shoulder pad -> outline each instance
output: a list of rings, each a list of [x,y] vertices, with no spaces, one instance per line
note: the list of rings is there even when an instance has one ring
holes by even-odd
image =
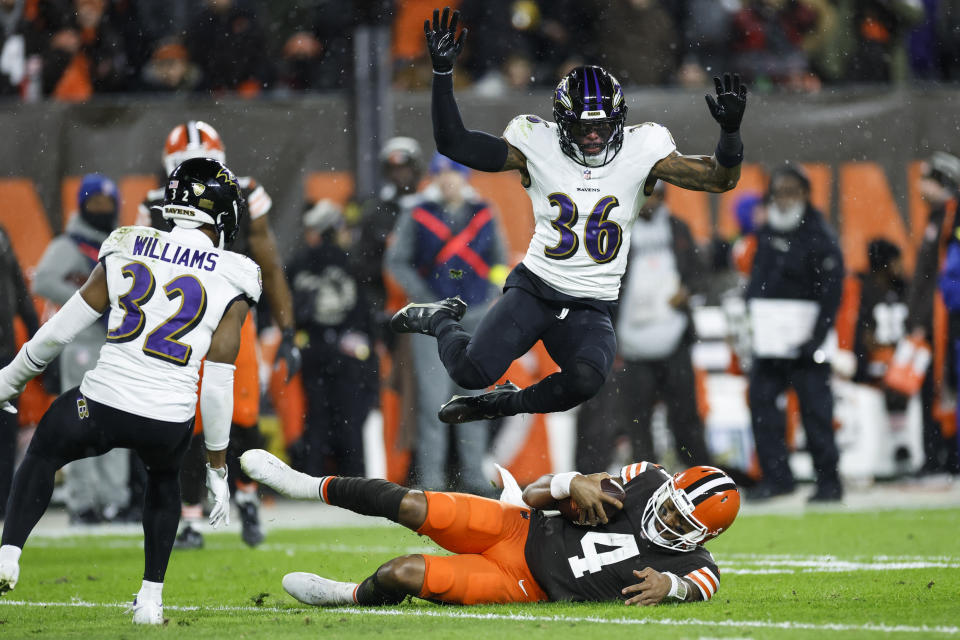
[[[220,274],[226,279],[254,304],[258,302],[262,294],[262,280],[260,267],[251,259],[241,254],[224,250],[222,254],[225,269]]]
[[[620,476],[624,483],[627,483],[646,472],[651,471],[659,471],[666,477],[670,476],[661,465],[652,462],[642,461],[621,467]]]
[[[141,226],[123,226],[115,229],[104,241],[101,245],[97,260],[101,260],[109,255],[131,249],[132,239],[138,237],[138,235],[145,234],[153,236],[159,234],[158,230],[149,227]]]

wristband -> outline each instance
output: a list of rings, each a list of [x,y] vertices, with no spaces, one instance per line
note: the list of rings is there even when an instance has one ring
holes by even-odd
[[[732,168],[737,166],[742,163],[743,157],[743,146],[739,131],[739,129],[732,132],[721,131],[721,136],[715,151],[715,157],[720,165],[726,168]]]
[[[570,497],[570,485],[573,478],[581,474],[575,471],[555,474],[551,480],[550,487],[551,496],[556,500],[564,499]]]
[[[212,467],[208,461],[206,464],[206,468],[208,472],[212,471],[221,479],[226,479],[227,475],[227,467]]]
[[[688,593],[688,587],[686,582],[671,572],[664,572],[664,575],[670,579],[671,583],[671,588],[666,597],[679,601],[685,601]]]

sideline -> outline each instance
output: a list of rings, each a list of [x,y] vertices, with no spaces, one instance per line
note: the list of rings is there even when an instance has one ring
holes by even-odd
[[[737,621],[729,620],[609,618],[590,616],[541,616],[526,614],[473,613],[461,611],[439,610],[426,610],[418,611],[407,608],[368,608],[342,607],[322,610],[339,614],[480,620],[606,624],[646,626],[658,625],[665,626],[721,627],[734,628],[831,631],[865,631],[883,633],[937,633],[956,636],[960,632],[960,628],[953,626],[930,626],[890,625],[869,623],[861,625],[838,623],[819,624],[788,621],[781,622],[756,620]],[[300,613],[317,609],[266,607],[235,607],[165,606],[165,610],[184,611]],[[129,603],[95,603],[82,601],[62,602],[32,602],[0,599],[0,605],[38,607],[58,607],[112,608],[129,607]]]

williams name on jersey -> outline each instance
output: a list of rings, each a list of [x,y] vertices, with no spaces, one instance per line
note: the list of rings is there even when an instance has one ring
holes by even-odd
[[[213,334],[230,305],[241,298],[255,305],[262,292],[260,269],[252,260],[234,252],[217,249],[203,232],[177,227],[167,232],[147,227],[133,226],[117,228],[103,243],[98,257],[106,273],[110,302],[107,339],[96,368],[86,374],[80,388],[82,393],[94,400],[136,415],[172,422],[188,421],[195,413],[200,362],[210,347]]]

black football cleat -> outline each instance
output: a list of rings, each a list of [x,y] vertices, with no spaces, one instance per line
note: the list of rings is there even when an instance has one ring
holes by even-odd
[[[257,503],[249,502],[243,504],[239,505],[242,529],[241,534],[242,539],[249,547],[256,547],[264,541],[265,537],[260,525]]]
[[[418,333],[433,335],[430,328],[432,319],[439,314],[447,315],[457,322],[463,318],[468,305],[458,296],[432,303],[410,303],[397,312],[390,320],[390,328],[397,333]]]
[[[508,395],[520,392],[521,388],[509,381],[501,385],[497,385],[493,391],[474,396],[455,396],[441,407],[438,416],[441,421],[448,424],[458,424],[475,421],[495,419],[506,415],[497,406],[499,401]]]
[[[202,534],[196,529],[188,523],[184,527],[182,531],[175,537],[173,548],[180,550],[202,549],[204,545],[204,539]]]

